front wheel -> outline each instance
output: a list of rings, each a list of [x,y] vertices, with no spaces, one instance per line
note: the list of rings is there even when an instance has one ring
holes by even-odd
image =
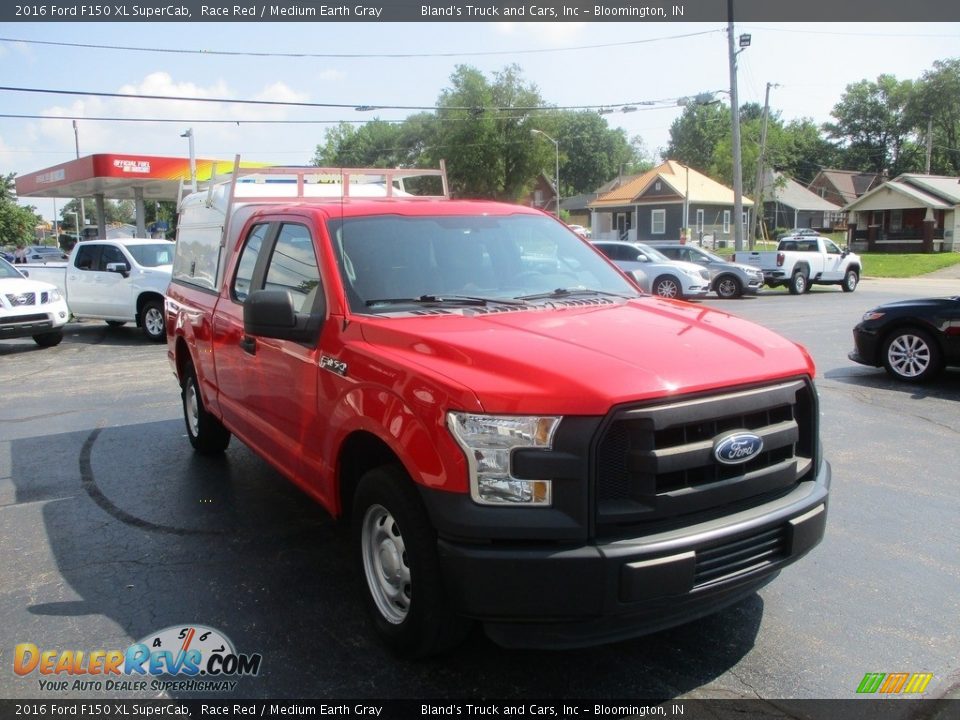
[[[808,280],[806,275],[801,271],[797,271],[792,274],[788,287],[790,294],[796,295],[800,295],[804,293],[808,290]]]
[[[661,297],[674,299],[682,297],[682,291],[678,282],[673,278],[669,276],[662,276],[657,278],[653,285],[653,293]]]
[[[59,330],[32,336],[35,343],[41,347],[52,347],[58,345],[63,339],[63,332]]]
[[[853,292],[857,287],[859,280],[859,273],[854,269],[848,269],[844,276],[842,284],[842,288],[844,292]]]
[[[163,304],[161,300],[150,300],[145,303],[141,312],[141,326],[145,335],[150,341],[157,342],[162,342],[166,340],[166,335]]]
[[[900,380],[911,382],[922,382],[934,377],[942,368],[942,361],[939,347],[931,336],[923,330],[911,328],[900,328],[888,337],[883,346],[883,359],[885,368],[890,375]]]
[[[383,466],[367,472],[360,480],[353,504],[352,530],[355,554],[363,580],[365,603],[380,637],[391,650],[404,657],[422,657],[439,653],[460,643],[469,628],[469,622],[453,612],[443,586],[437,549],[437,538],[410,478],[397,466]]]
[[[718,297],[726,299],[736,298],[742,295],[742,288],[740,282],[734,277],[729,275],[725,275],[718,280],[716,286],[716,292]]]
[[[188,438],[192,446],[198,453],[206,455],[214,455],[222,453],[229,445],[231,434],[222,424],[219,420],[206,411],[194,369],[191,365],[186,371],[182,387],[182,404]]]

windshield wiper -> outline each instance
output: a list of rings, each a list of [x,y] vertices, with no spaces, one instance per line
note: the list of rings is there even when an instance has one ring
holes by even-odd
[[[624,294],[595,289],[583,288],[558,288],[548,292],[520,296],[513,299],[523,301],[546,299],[557,299],[580,295],[598,295],[628,299],[632,297]]]
[[[390,298],[367,300],[365,304],[369,307],[380,305],[401,305],[405,304],[426,305],[440,305],[475,306],[479,307],[491,304],[521,305],[524,303],[513,300],[464,295],[432,295],[426,294],[418,297],[398,298]]]

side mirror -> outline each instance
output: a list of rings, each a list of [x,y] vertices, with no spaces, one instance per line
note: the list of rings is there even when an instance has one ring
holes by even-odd
[[[288,290],[258,290],[251,293],[244,302],[244,332],[248,335],[307,343],[314,342],[318,336],[325,314],[325,307],[315,314],[298,313],[295,308],[293,298]]]
[[[124,278],[128,278],[130,274],[130,271],[125,262],[115,262],[113,263],[107,263],[106,268],[107,272],[112,272],[121,274]]]

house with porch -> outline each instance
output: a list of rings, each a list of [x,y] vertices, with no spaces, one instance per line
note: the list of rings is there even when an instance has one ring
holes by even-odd
[[[845,207],[848,214],[848,243],[854,251],[924,253],[959,250],[956,239],[960,230],[960,177],[903,174],[874,188]]]
[[[601,195],[588,206],[593,213],[593,239],[641,241],[680,240],[683,227],[690,228],[693,238],[707,238],[720,247],[732,242],[734,235],[734,191],[693,169],[674,161],[669,160]],[[752,200],[744,196],[742,222],[746,227]]]

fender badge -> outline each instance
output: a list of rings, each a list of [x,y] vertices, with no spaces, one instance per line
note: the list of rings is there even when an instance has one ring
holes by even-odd
[[[347,375],[347,364],[336,359],[322,354],[319,365],[321,369],[327,370],[344,377]]]

